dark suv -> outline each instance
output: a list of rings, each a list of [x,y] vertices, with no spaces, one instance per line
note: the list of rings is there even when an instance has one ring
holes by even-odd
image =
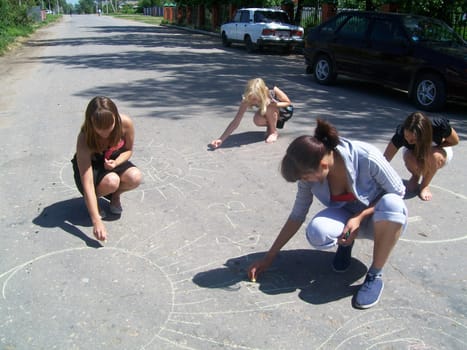
[[[304,51],[307,73],[312,74],[318,83],[329,84],[340,74],[407,91],[410,97],[419,108],[431,111],[441,109],[448,98],[467,100],[467,43],[443,22],[432,18],[407,14],[353,11],[344,11],[311,30],[307,37]]]

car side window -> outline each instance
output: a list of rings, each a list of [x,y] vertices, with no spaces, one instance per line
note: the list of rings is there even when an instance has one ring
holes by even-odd
[[[341,39],[363,40],[368,27],[369,20],[365,17],[353,16],[342,26],[338,33]]]
[[[320,33],[325,35],[334,33],[336,29],[340,27],[340,26],[347,18],[347,16],[337,16],[321,27]]]
[[[240,22],[241,15],[241,11],[238,11],[238,13],[237,11],[233,20],[233,22]]]
[[[263,13],[259,11],[256,11],[254,14],[254,22],[257,23],[265,22],[266,20],[264,19],[266,19]]]
[[[241,15],[240,22],[244,23],[248,23],[250,20],[250,15],[249,11],[241,11]]]
[[[370,34],[370,40],[372,43],[377,42],[389,42],[393,41],[393,23],[389,21],[385,20],[380,20],[378,19],[374,21]]]
[[[370,45],[372,49],[377,50],[381,53],[384,53],[394,55],[404,55],[408,46],[408,42],[399,23],[390,20],[380,19],[375,19],[371,26],[369,35]]]

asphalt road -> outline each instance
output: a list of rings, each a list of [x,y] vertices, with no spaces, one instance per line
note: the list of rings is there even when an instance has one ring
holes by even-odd
[[[313,132],[317,116],[334,122],[343,136],[369,141],[383,150],[397,124],[415,109],[402,93],[343,79],[334,87],[317,86],[306,74],[302,56],[284,56],[274,53],[247,54],[242,47],[223,48],[217,38],[170,28],[158,27],[101,16],[72,16],[35,34],[21,47],[0,58],[0,137],[3,151],[0,161],[0,349],[9,349],[463,349],[467,348],[467,275],[466,262],[467,235],[466,106],[451,105],[442,114],[450,119],[461,139],[451,164],[439,173],[432,182],[433,202],[423,202],[417,198],[406,199],[411,221],[385,269],[385,289],[379,305],[365,311],[352,308],[351,299],[362,282],[372,254],[372,242],[366,238],[356,241],[351,269],[343,275],[333,273],[330,264],[334,252],[311,250],[301,230],[285,248],[271,269],[252,284],[246,277],[246,266],[267,251],[289,213],[295,194],[295,185],[286,183],[277,170],[286,146],[298,135]],[[111,235],[104,246],[95,241],[84,203],[74,185],[70,163],[86,105],[94,95],[109,95],[123,112],[132,116],[137,127],[134,160],[144,173],[144,184],[122,197],[124,212],[120,219],[105,222]],[[287,91],[297,109],[273,146],[263,143],[263,131],[255,128],[249,115],[221,150],[209,151],[205,145],[220,135],[235,113],[246,80],[258,75]],[[405,180],[408,176],[399,154],[392,163]],[[309,216],[323,207],[315,203]]]

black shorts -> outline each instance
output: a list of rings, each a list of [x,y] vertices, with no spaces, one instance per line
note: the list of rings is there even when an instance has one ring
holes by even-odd
[[[294,109],[292,105],[287,106],[289,107],[279,109],[279,117],[277,121],[276,127],[280,129],[282,129],[284,126],[285,122],[289,120],[293,115]]]
[[[127,161],[112,170],[108,170],[104,168],[104,159],[103,155],[97,155],[95,160],[92,161],[92,165],[94,185],[95,189],[106,175],[112,172],[117,173],[119,176],[128,169],[135,166],[131,161]],[[84,194],[82,183],[76,157],[76,153],[71,161],[73,165],[74,176],[74,180],[78,190],[82,194]],[[112,154],[111,159],[115,159],[118,155],[116,151]]]

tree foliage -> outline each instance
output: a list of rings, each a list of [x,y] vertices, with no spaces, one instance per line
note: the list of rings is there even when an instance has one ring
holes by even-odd
[[[96,8],[95,1],[93,0],[79,0],[79,2],[77,6],[77,10],[79,13],[88,14],[96,13]]]
[[[8,27],[21,26],[28,25],[31,21],[27,15],[27,9],[31,7],[36,5],[34,1],[25,1],[20,3],[16,0],[0,0],[0,29],[5,29]]]
[[[384,3],[397,3],[400,12],[412,13],[441,19],[449,23],[450,21],[449,15],[454,12],[463,13],[467,13],[467,0],[296,0],[296,8],[294,21],[299,24],[301,16],[301,9],[306,6],[309,7],[320,7],[324,1],[332,1],[336,4],[338,8],[350,8],[362,10],[373,11],[379,9]],[[174,2],[180,6],[193,6],[202,5],[209,7],[215,4],[231,4],[237,7],[276,7],[285,3],[289,3],[293,0],[254,0],[252,1],[244,0],[176,0]],[[152,1],[150,0],[141,0],[144,1]]]

